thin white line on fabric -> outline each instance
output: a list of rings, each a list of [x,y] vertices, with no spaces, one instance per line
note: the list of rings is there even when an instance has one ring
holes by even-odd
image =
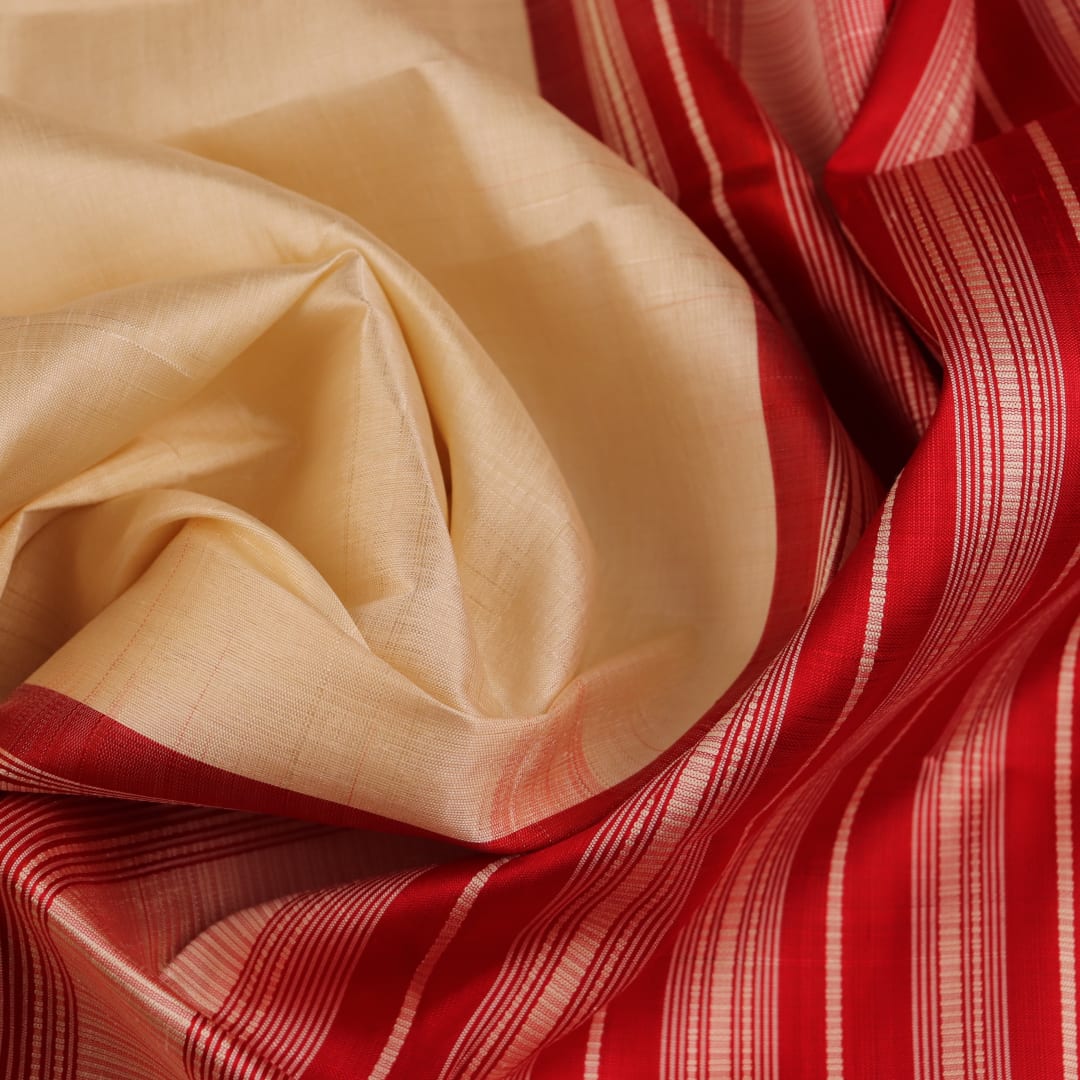
[[[660,34],[688,124],[697,146],[705,162],[710,182],[710,197],[714,210],[754,277],[754,283],[761,291],[777,319],[795,336],[794,324],[778,293],[759,262],[734,216],[724,193],[722,167],[711,140],[705,128],[699,106],[680,51],[668,0],[653,0],[653,8]]]
[[[1058,893],[1058,945],[1060,980],[1062,1040],[1062,1064],[1064,1080],[1078,1080],[1075,899],[1073,819],[1073,735],[1077,655],[1080,644],[1080,620],[1070,632],[1061,662],[1057,694],[1054,776],[1055,788],[1055,829]]]
[[[396,1061],[415,1017],[418,1005],[428,981],[437,963],[457,933],[487,881],[508,859],[502,858],[484,866],[465,885],[442,927],[416,970],[404,996],[397,1018],[370,1076],[370,1080],[384,1080]]]

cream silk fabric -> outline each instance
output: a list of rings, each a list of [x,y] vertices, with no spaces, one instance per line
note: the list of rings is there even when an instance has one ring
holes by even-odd
[[[0,198],[5,222],[0,284],[0,504],[0,670],[5,694],[24,681],[70,695],[166,747],[235,773],[468,841],[491,841],[573,805],[633,774],[669,746],[727,689],[757,646],[772,592],[776,543],[773,483],[759,389],[754,301],[742,279],[663,194],[537,96],[524,9],[514,0],[475,2],[78,3],[18,0],[0,11]]]

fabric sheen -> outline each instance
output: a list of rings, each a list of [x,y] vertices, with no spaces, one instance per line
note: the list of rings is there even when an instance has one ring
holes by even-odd
[[[0,1076],[12,1080],[588,1078],[1077,1078],[1079,1074],[1075,884],[1077,655],[1080,644],[1080,113],[1080,11],[1062,0],[107,0],[14,0],[0,8]]]

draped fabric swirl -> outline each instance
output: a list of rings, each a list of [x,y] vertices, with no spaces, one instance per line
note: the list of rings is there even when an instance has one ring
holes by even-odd
[[[0,9],[0,1077],[12,1080],[658,1080],[904,1077],[1009,1080],[1079,1077],[1076,872],[1080,510],[1080,5],[1067,0],[10,0]]]

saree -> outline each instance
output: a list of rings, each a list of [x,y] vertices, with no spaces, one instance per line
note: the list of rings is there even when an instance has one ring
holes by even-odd
[[[7,0],[0,8],[0,1066],[3,1080],[585,1080],[886,1077],[1075,1080],[1080,1073],[1077,1003],[1077,671],[1080,625],[1080,7],[1073,0]]]

